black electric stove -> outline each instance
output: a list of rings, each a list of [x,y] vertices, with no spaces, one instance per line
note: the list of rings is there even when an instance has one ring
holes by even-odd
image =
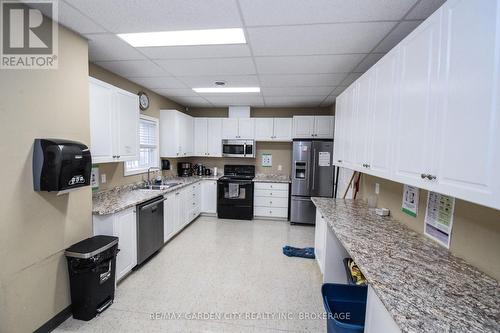
[[[224,165],[224,176],[218,179],[217,194],[217,214],[219,218],[232,219],[242,219],[249,220],[253,219],[254,189],[253,179],[255,176],[255,166],[251,165]]]

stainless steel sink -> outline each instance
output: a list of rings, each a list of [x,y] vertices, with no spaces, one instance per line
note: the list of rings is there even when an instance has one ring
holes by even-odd
[[[173,183],[168,183],[160,185],[146,185],[139,189],[144,190],[165,190],[182,184],[183,183],[175,182],[171,182]]]

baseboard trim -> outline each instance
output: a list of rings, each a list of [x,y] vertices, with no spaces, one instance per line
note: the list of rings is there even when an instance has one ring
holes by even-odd
[[[71,309],[71,305],[70,305],[64,309],[36,330],[35,329],[34,333],[46,333],[51,332],[61,324],[72,315]]]

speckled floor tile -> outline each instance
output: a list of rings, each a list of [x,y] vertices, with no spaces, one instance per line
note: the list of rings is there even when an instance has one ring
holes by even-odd
[[[200,217],[166,245],[162,250],[145,265],[131,274],[118,285],[114,304],[99,317],[89,322],[83,322],[70,318],[58,328],[56,332],[126,332],[130,331],[167,332],[326,332],[326,323],[323,319],[302,320],[302,313],[323,313],[323,307],[320,292],[322,278],[314,260],[287,257],[282,254],[282,246],[289,245],[300,247],[314,246],[314,228],[307,226],[291,226],[286,222],[256,220],[252,221],[225,220],[208,217]],[[181,314],[210,313],[221,316],[210,320],[166,319],[150,320],[151,313],[176,313]],[[270,318],[270,313],[281,314],[282,319]],[[255,314],[262,316],[256,319],[247,317]],[[241,315],[224,316],[233,313]]]

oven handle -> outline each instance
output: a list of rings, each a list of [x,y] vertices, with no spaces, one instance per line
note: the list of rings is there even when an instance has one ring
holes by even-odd
[[[244,152],[243,150],[244,154],[244,157],[246,157],[246,141],[244,144]]]
[[[250,181],[238,180],[229,180],[225,181],[218,181],[223,184],[228,183],[236,183],[240,185],[251,185],[254,183]]]

